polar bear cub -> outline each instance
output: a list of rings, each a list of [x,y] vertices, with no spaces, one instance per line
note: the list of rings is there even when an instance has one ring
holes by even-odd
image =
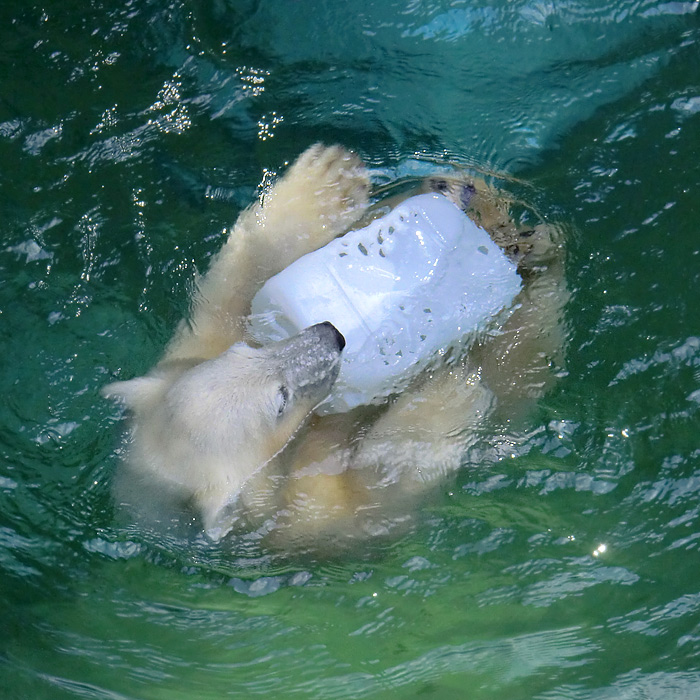
[[[561,309],[566,300],[560,250],[545,228],[518,232],[501,201],[482,183],[449,182],[439,178],[426,186],[444,193],[465,210],[476,203],[479,222],[519,267],[524,283],[516,307],[500,332],[479,340],[464,356],[436,365],[403,394],[384,406],[333,416],[310,416],[314,408],[328,395],[338,373],[344,339],[330,323],[318,324],[285,341],[258,348],[246,342],[245,324],[252,298],[265,281],[300,257],[344,233],[368,213],[369,175],[358,157],[339,147],[314,146],[306,150],[269,192],[240,215],[206,275],[198,283],[189,319],[180,324],[161,361],[145,376],[105,386],[104,395],[121,400],[130,411],[132,428],[128,456],[120,481],[133,491],[152,486],[191,506],[205,528],[215,539],[230,529],[232,509],[256,511],[256,519],[308,535],[348,536],[349,532],[377,531],[377,524],[359,525],[367,514],[378,513],[381,519],[389,508],[387,484],[399,485],[395,511],[402,519],[406,493],[410,498],[435,476],[459,468],[465,448],[497,404],[510,418],[524,397],[537,398],[551,384],[563,343]]]

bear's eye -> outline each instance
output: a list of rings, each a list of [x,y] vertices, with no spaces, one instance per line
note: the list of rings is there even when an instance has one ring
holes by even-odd
[[[284,412],[289,402],[289,392],[286,386],[281,385],[278,391],[277,402],[278,400],[278,416],[281,416]]]

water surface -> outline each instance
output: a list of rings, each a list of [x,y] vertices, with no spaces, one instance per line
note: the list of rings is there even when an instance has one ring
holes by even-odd
[[[521,698],[526,699],[689,698],[700,696],[700,564],[698,558],[700,503],[700,313],[696,298],[699,285],[700,15],[697,2],[540,2],[404,0],[306,3],[281,0],[78,2],[6,2],[0,8],[0,146],[2,406],[0,410],[0,687],[7,698]],[[132,377],[151,367],[186,308],[194,274],[221,245],[223,231],[269,178],[309,144],[319,139],[352,147],[370,164],[376,184],[391,184],[451,163],[507,176],[516,193],[569,232],[568,374],[540,404],[536,429],[518,458],[471,464],[425,507],[419,527],[394,541],[336,559],[289,560],[241,542],[232,550],[151,535],[115,521],[109,485],[118,457],[118,410],[99,399],[98,389],[113,376]]]

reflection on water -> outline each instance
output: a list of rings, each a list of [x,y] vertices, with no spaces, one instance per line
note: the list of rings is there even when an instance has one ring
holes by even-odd
[[[2,333],[0,506],[1,684],[8,697],[357,697],[463,697],[466,685],[474,698],[686,698],[698,695],[698,452],[698,282],[697,210],[699,109],[698,3],[633,0],[613,3],[453,2],[320,3],[314,7],[275,0],[189,4],[148,0],[114,6],[6,2],[0,10],[0,132],[2,235],[0,249]],[[569,225],[568,276],[573,294],[567,308],[567,376],[540,401],[533,429],[517,444],[504,426],[500,450],[484,450],[423,508],[414,527],[398,539],[333,557],[275,555],[245,536],[228,549],[117,523],[110,495],[118,415],[97,396],[115,368],[128,378],[150,368],[185,311],[195,272],[204,270],[236,212],[292,158],[317,139],[341,142],[360,151],[379,186],[421,177],[436,163],[505,174],[510,189],[547,219]]]

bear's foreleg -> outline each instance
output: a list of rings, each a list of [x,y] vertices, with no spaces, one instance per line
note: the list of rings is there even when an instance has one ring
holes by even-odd
[[[326,147],[317,143],[305,151],[278,182],[257,202],[242,213],[233,227],[224,246],[214,259],[208,272],[199,280],[189,320],[182,322],[168,349],[165,361],[214,358],[233,344],[245,338],[244,318],[248,315],[252,298],[265,281],[303,255],[324,245],[347,230],[361,215],[367,206],[369,187],[367,171],[357,156],[338,146]]]

